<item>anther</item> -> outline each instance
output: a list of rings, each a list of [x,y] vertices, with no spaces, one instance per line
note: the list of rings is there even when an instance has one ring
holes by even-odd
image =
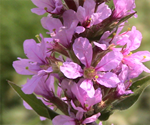
[[[36,35],[35,36],[40,43],[41,43],[41,41],[38,34]]]

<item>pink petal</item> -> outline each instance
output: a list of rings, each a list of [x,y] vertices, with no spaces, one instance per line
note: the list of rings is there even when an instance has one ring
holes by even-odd
[[[76,125],[76,124],[73,118],[70,117],[65,115],[57,115],[57,116],[53,118],[52,123],[54,125]]]
[[[99,76],[99,78],[97,80],[98,83],[104,86],[109,88],[113,88],[117,87],[117,86],[120,81],[117,76],[116,74],[109,72],[107,72],[107,73],[101,76]]]
[[[45,12],[47,11],[42,8],[34,8],[30,10],[32,11],[31,12],[36,14],[39,15],[44,15],[42,14],[47,13]]]
[[[95,92],[95,90],[93,86],[93,82],[91,80],[85,79],[80,85],[81,88],[86,91],[88,96],[91,98],[94,96]]]
[[[107,48],[106,44],[100,44],[96,42],[94,42],[94,45],[98,47],[103,50],[107,50]]]
[[[148,51],[138,51],[140,52],[133,53],[130,57],[139,61],[140,62],[145,62],[150,61],[150,52]]]
[[[101,60],[97,65],[95,69],[99,71],[110,71],[112,69],[116,68],[119,64],[121,61],[123,57],[123,56],[120,52],[116,51],[112,51],[108,53],[101,59]]]
[[[91,123],[97,120],[97,119],[100,115],[100,113],[98,113],[94,115],[85,119],[83,122],[83,124],[87,123]]]
[[[75,32],[79,34],[85,31],[85,28],[81,26],[77,26],[75,30]]]
[[[18,74],[27,75],[32,75],[36,74],[39,70],[41,70],[40,66],[36,63],[32,63],[32,61],[28,59],[21,59],[13,62],[13,66],[16,71]]]
[[[60,66],[61,73],[62,71],[64,75],[68,78],[75,79],[82,76],[83,75],[83,71],[81,67],[79,67],[81,66],[73,62],[64,62],[62,66]]]
[[[82,63],[87,67],[89,67],[91,64],[93,52],[92,50],[92,46],[89,42],[87,38],[84,38],[80,37],[76,39],[73,45],[73,48],[74,52],[77,57],[81,62]]]
[[[25,85],[23,85],[22,90],[25,94],[32,94],[34,91],[36,87],[41,80],[42,76],[34,75],[30,80],[29,79]]]

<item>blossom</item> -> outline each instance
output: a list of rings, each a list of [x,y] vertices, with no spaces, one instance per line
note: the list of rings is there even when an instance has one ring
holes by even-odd
[[[117,18],[121,18],[135,12],[133,9],[135,8],[135,1],[133,0],[113,0],[115,8],[113,13],[113,17]]]
[[[89,93],[89,96],[92,96],[94,92],[93,83],[91,80],[94,79],[100,84],[110,88],[113,88],[117,86],[117,83],[119,83],[119,78],[118,80],[117,75],[109,71],[112,69],[116,68],[122,59],[122,55],[119,52],[115,51],[110,52],[105,55],[97,65],[95,68],[91,66],[92,59],[92,55],[93,51],[92,50],[92,46],[86,38],[83,38],[81,37],[76,39],[73,45],[73,49],[77,57],[81,62],[81,63],[85,65],[84,69],[81,68],[81,66],[73,62],[64,62],[62,66],[60,66],[60,69],[67,78],[69,78],[74,79],[82,76],[86,79],[82,82],[81,87]]]
[[[47,51],[45,44],[46,43],[42,35],[40,35],[42,39],[41,42],[42,43],[36,43],[33,39],[25,40],[24,43],[24,51],[28,59],[23,59],[19,58],[19,60],[13,62],[13,66],[15,69],[19,74],[29,75],[33,75],[33,77],[29,80],[26,81],[28,82],[24,85],[23,86],[22,90],[27,94],[31,94],[34,90],[38,83],[39,83],[43,76],[46,76],[53,71],[52,67],[49,64],[49,63],[46,58],[50,55]]]
[[[75,11],[71,10],[68,10],[63,13],[63,25],[59,19],[53,18],[51,16],[43,17],[41,20],[42,25],[45,29],[49,30],[49,33],[54,40],[55,41],[59,43],[64,46],[64,47],[69,48],[72,42],[72,40],[71,42],[74,32],[75,34],[75,29],[78,23],[78,20],[77,20]]]
[[[47,12],[53,14],[58,14],[62,11],[61,10],[63,7],[61,0],[32,0],[32,2],[39,8],[35,8],[31,9],[32,12],[38,14],[38,15],[42,15]]]
[[[88,28],[92,26],[93,25],[95,25],[102,22],[104,19],[108,18],[111,14],[111,9],[104,3],[100,4],[97,8],[95,13],[95,8],[96,4],[94,0],[86,0],[84,3],[83,7],[81,6],[78,7],[77,14],[77,18],[79,21],[81,25],[82,26],[78,26],[76,29],[76,33],[80,34],[81,33],[85,31],[85,28]]]

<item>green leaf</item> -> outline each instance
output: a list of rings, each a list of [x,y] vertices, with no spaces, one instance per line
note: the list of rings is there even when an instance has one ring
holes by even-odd
[[[17,92],[17,95],[18,93],[20,97],[29,104],[36,113],[41,116],[45,117],[49,119],[53,119],[54,117],[58,115],[58,114],[49,108],[45,105],[44,104],[39,98],[38,100],[34,94],[26,94],[22,92],[21,88],[12,82],[10,81],[8,81],[9,85]]]
[[[138,80],[132,84],[133,85],[129,88],[135,93],[129,95],[129,96],[122,98],[124,99],[119,100],[114,103],[113,102],[113,106],[112,109],[115,110],[113,109],[124,110],[130,108],[138,99],[139,97],[147,86],[150,85],[150,76],[147,76],[143,78],[139,80]]]
[[[101,112],[101,117],[100,115],[99,120],[104,121],[108,119],[110,115],[115,111],[113,110],[124,110],[129,108],[137,101],[139,97],[147,86],[150,85],[150,75],[145,77],[141,79],[140,79],[133,83],[131,87],[130,86],[130,91],[131,89],[134,93],[127,96],[125,96],[121,99],[119,100],[117,100],[113,103],[107,107],[103,110]]]

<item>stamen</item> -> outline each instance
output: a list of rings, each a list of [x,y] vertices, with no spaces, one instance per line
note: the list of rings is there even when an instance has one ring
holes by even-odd
[[[97,79],[100,77],[97,75],[94,77]]]
[[[41,42],[41,41],[38,34],[36,35],[35,36],[39,42],[40,44]]]
[[[142,60],[146,59],[146,56],[143,56],[143,59],[140,61],[144,61]]]
[[[122,36],[126,34],[130,31],[132,30],[130,29],[132,28],[128,27],[126,32],[123,33],[118,36]]]

